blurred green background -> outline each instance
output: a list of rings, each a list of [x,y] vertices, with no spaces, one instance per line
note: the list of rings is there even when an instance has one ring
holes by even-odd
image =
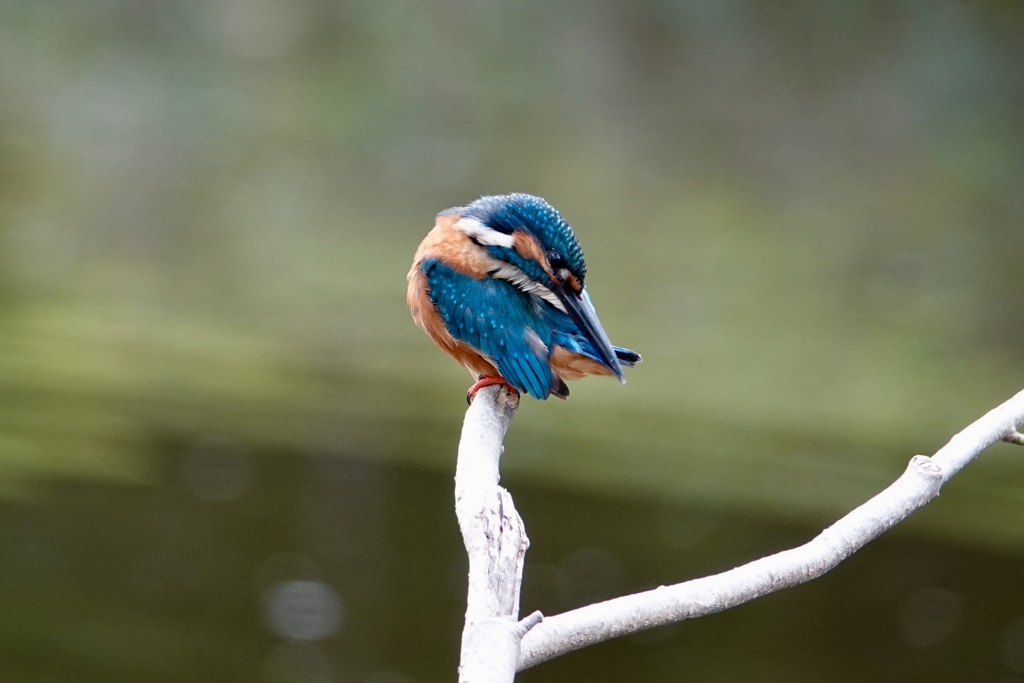
[[[1024,5],[1014,2],[503,1],[151,0],[8,0],[0,3],[0,680],[29,682],[216,681],[417,683],[455,680],[466,567],[451,505],[454,458],[470,377],[415,329],[404,306],[405,272],[436,211],[491,193],[526,191],[547,197],[574,226],[588,255],[590,291],[612,340],[645,355],[625,386],[597,378],[573,385],[569,402],[525,400],[509,434],[503,472],[531,534],[522,609],[553,613],[598,599],[715,572],[801,542],[896,478],[914,453],[931,453],[964,425],[1024,387]],[[521,681],[1024,681],[1024,451],[998,444],[947,486],[941,498],[821,580],[730,612],[593,647],[521,674]]]

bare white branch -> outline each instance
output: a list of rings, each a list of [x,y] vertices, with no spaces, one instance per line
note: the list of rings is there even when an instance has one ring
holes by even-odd
[[[465,683],[510,683],[516,672],[565,653],[621,635],[718,612],[775,591],[819,577],[939,494],[941,486],[992,444],[1001,440],[1020,444],[1024,439],[1018,430],[1024,419],[1024,390],[970,425],[931,457],[915,456],[902,476],[888,488],[832,525],[810,542],[720,574],[594,604],[546,619],[538,612],[516,622],[524,558],[528,543],[523,525],[507,491],[498,485],[502,441],[519,401],[501,386],[482,389],[467,413],[460,444],[456,478],[456,510],[469,558],[469,585],[459,680]]]
[[[914,457],[903,475],[885,490],[841,519],[805,545],[764,558],[720,574],[614,599],[545,619],[523,637],[519,664],[520,670],[588,645],[653,627],[715,613],[787,587],[797,585],[821,576],[865,545],[938,495],[941,486],[989,446],[1001,440],[1020,442],[1018,428],[1024,420],[1024,390],[991,411],[956,435],[930,458],[920,455]]]
[[[504,387],[496,385],[479,390],[466,415],[459,450],[455,481],[456,512],[469,561],[466,620],[463,633],[459,680],[464,683],[507,683],[514,680],[522,637],[540,620],[534,614],[521,622],[517,621],[524,556],[529,543],[522,522],[507,491],[499,486],[499,463],[503,448],[502,441],[518,404],[518,397],[509,394]]]

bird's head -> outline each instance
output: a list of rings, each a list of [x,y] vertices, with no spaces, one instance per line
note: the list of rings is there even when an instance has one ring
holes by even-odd
[[[489,276],[507,280],[525,293],[547,302],[570,317],[608,367],[624,382],[623,372],[609,339],[598,319],[585,288],[586,266],[583,252],[571,227],[558,211],[542,198],[526,194],[513,194],[482,197],[468,206],[450,210],[461,217],[452,227],[465,233],[475,243],[485,249],[493,262]]]

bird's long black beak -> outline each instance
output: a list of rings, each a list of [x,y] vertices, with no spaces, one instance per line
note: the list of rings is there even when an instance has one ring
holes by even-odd
[[[578,294],[564,283],[553,282],[551,288],[562,303],[570,317],[593,346],[601,360],[609,367],[622,383],[625,383],[624,373],[608,336],[601,324],[585,288]]]

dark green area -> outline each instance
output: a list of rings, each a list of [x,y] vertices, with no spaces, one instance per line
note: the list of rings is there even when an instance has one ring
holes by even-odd
[[[38,504],[2,506],[1,526],[4,677],[9,680],[137,681],[294,680],[440,681],[450,679],[458,657],[465,563],[449,502],[452,484],[446,473],[408,467],[362,464],[341,458],[253,452],[238,460],[246,492],[234,500],[201,500],[188,485],[190,468],[234,452],[225,441],[196,461],[196,451],[176,442],[157,444],[159,476],[144,489],[108,484],[58,482]],[[596,646],[522,674],[523,681],[697,680],[1007,680],[1005,662],[1019,662],[1020,651],[1003,652],[1007,633],[1020,632],[1024,598],[1007,588],[1020,580],[1024,559],[979,548],[919,539],[923,513],[819,581],[722,614]],[[612,499],[509,480],[533,536],[522,606],[552,613],[679,578],[702,576],[805,541],[816,525],[689,506]],[[335,634],[314,643],[282,641],[267,630],[266,598],[273,582],[297,579],[328,582],[343,600],[343,618]]]
[[[0,679],[24,681],[237,680],[394,682],[452,680],[458,642],[463,560],[451,506],[450,480],[469,376],[430,345],[404,309],[405,271],[435,212],[491,192],[523,191],[545,196],[571,222],[587,254],[589,289],[612,341],[644,353],[625,386],[599,378],[573,385],[571,401],[524,402],[509,434],[503,471],[532,535],[523,608],[558,611],[587,600],[713,572],[800,542],[895,479],[914,453],[931,453],[971,420],[1024,387],[1024,6],[1017,3],[479,2],[188,1],[144,3],[17,0],[0,4],[0,651]],[[1024,680],[1024,605],[1018,597],[1024,550],[1024,468],[1021,449],[1000,444],[970,466],[910,522],[821,581],[715,617],[596,647],[524,674],[522,680]],[[335,598],[299,600],[286,627],[272,625],[274,589],[329,587]]]

